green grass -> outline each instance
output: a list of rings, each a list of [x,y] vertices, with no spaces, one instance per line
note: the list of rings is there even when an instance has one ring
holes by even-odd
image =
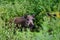
[[[55,19],[53,17],[49,17],[46,15],[47,12],[60,12],[60,0],[0,0],[0,40],[60,40],[60,19],[55,17]],[[30,14],[35,14],[37,16],[35,17],[35,22],[34,23],[36,26],[42,27],[42,28],[40,28],[40,32],[30,32],[29,30],[26,33],[24,30],[23,32],[19,32],[19,29],[16,30],[16,34],[13,34],[13,31],[14,31],[14,25],[12,24],[11,28],[10,28],[10,25],[5,25],[5,24],[8,24],[8,21],[10,20],[10,18],[13,18],[18,16],[20,17],[20,16],[22,16],[28,13]],[[48,32],[49,29],[52,29],[53,30],[52,32]],[[50,33],[52,34],[50,35]],[[41,26],[40,26],[41,25]],[[43,29],[42,28],[43,28]]]

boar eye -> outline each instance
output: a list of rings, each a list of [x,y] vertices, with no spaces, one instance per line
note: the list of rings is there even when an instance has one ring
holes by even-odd
[[[30,20],[28,19],[27,19],[28,21]]]

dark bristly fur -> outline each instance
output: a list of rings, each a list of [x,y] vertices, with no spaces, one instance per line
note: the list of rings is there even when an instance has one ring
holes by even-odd
[[[16,26],[15,28],[20,28],[22,32],[22,28],[24,28],[26,31],[26,27],[27,29],[28,27],[33,30],[34,25],[33,21],[34,17],[33,15],[27,15],[20,17],[16,17],[13,19],[13,23],[17,25]],[[21,27],[18,26],[21,25]]]

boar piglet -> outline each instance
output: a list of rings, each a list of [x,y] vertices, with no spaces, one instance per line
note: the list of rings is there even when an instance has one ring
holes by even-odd
[[[30,28],[29,24],[30,25],[32,26],[30,27],[34,26],[33,19],[34,21],[34,16],[32,15],[27,15],[20,17],[16,17],[14,20],[14,24],[16,24],[16,27],[18,28],[20,27],[17,25],[21,25],[21,28],[20,26],[21,32],[23,27],[25,30],[27,30],[25,29],[29,27]]]

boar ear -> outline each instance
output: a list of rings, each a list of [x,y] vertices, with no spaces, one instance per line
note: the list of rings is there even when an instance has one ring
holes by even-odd
[[[24,13],[24,18],[28,18],[27,17],[29,14],[27,12],[25,15]]]
[[[31,15],[34,17],[35,17],[35,14]]]
[[[27,15],[24,15],[24,18],[27,18]]]

